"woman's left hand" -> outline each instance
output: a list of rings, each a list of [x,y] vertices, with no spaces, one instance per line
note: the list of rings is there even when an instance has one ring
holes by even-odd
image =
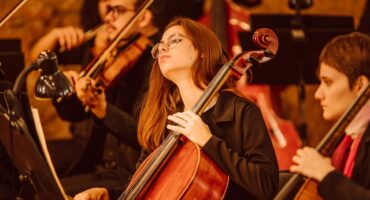
[[[208,126],[204,123],[200,117],[191,111],[186,111],[184,112],[179,112],[168,116],[169,120],[176,123],[178,125],[167,125],[168,129],[176,132],[181,134],[185,136],[190,140],[201,147],[203,147],[208,141],[211,137],[212,135]]]

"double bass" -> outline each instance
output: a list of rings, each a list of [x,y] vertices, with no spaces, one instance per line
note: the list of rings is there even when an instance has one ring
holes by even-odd
[[[228,187],[229,178],[205,153],[200,150],[199,146],[191,142],[185,137],[175,132],[170,132],[160,147],[153,151],[140,166],[134,175],[126,189],[119,198],[120,200],[125,199],[222,199],[224,196]],[[278,41],[275,33],[268,29],[260,29],[255,32],[253,39],[254,43],[264,50],[259,50],[240,53],[223,66],[207,87],[201,97],[193,107],[192,111],[200,116],[211,99],[219,90],[221,85],[231,76],[234,78],[239,79],[249,68],[255,64],[266,62],[275,56],[278,46]]]

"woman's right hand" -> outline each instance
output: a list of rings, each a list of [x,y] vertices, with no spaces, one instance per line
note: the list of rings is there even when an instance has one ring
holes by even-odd
[[[109,197],[108,192],[106,188],[91,188],[75,195],[74,200],[109,200]]]
[[[84,33],[82,29],[76,27],[70,26],[67,27],[55,28],[49,33],[54,39],[57,44],[59,44],[60,47],[66,50],[69,50],[74,48],[82,44],[83,42],[84,37]]]

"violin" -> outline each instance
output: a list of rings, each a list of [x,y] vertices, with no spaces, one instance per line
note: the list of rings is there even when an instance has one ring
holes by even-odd
[[[97,80],[99,85],[104,87],[108,87],[114,84],[120,77],[128,72],[134,65],[139,58],[151,43],[151,41],[146,37],[140,34],[136,34],[128,41],[120,44],[120,46],[116,48],[111,52],[109,57],[102,64],[97,67],[93,69],[95,62],[94,62],[97,57],[81,72],[80,77],[88,76],[93,79]]]
[[[128,186],[118,199],[127,199],[222,199],[226,192],[228,186],[229,178],[211,158],[205,153],[200,150],[199,146],[191,142],[185,137],[178,133],[174,132],[170,132],[162,144],[147,157],[137,170]],[[265,50],[250,51],[240,53],[222,67],[207,87],[201,97],[193,107],[192,111],[198,115],[201,115],[211,99],[219,90],[223,84],[230,76],[235,79],[239,79],[244,74],[255,64],[263,63],[273,58],[277,51],[278,43],[275,33],[268,29],[260,29],[255,32],[253,38],[254,44]]]
[[[331,156],[337,146],[345,135],[345,129],[355,117],[357,114],[370,98],[370,83],[362,90],[360,94],[353,102],[346,111],[334,125],[320,142],[315,149],[320,153],[326,156]],[[294,174],[288,181],[279,192],[273,200],[284,200],[290,198],[294,192],[297,187],[300,187],[300,191],[296,194],[295,199],[322,199],[318,196],[317,189],[318,182],[308,177],[304,182],[303,186],[300,186],[304,177],[299,174]]]
[[[100,54],[93,59],[88,65],[79,75],[80,78],[85,77],[89,77],[97,81],[96,88],[97,86],[105,88],[108,87],[114,83],[119,79],[119,77],[128,72],[142,54],[151,43],[149,39],[143,35],[137,34],[132,37],[127,41],[123,41],[123,39],[127,34],[140,17],[143,15],[145,10],[152,4],[154,0],[146,0],[138,9],[134,16],[130,19],[128,23],[123,27],[115,37]]]

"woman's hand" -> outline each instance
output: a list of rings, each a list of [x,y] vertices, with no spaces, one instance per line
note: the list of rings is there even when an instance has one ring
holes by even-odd
[[[106,113],[107,105],[105,94],[102,88],[96,87],[96,81],[88,77],[83,77],[77,81],[75,88],[77,97],[81,101],[84,106],[88,106],[91,110],[92,113],[97,117],[101,119],[105,117]]]
[[[201,147],[203,147],[208,141],[211,137],[212,135],[210,131],[208,126],[204,123],[200,117],[194,113],[190,111],[186,111],[184,112],[180,112],[176,113],[173,115],[169,115],[168,118],[171,121],[176,123],[178,125],[167,125],[168,129],[176,132],[181,134],[185,136],[190,140]]]
[[[308,177],[313,178],[320,182],[327,174],[336,169],[331,165],[331,161],[329,158],[325,158],[314,149],[309,147],[305,147],[302,149],[298,149],[296,154],[293,158],[293,162],[296,164],[290,167],[290,171],[296,173],[300,173]]]
[[[109,197],[107,189],[103,188],[91,188],[75,195],[74,200],[109,200]]]

